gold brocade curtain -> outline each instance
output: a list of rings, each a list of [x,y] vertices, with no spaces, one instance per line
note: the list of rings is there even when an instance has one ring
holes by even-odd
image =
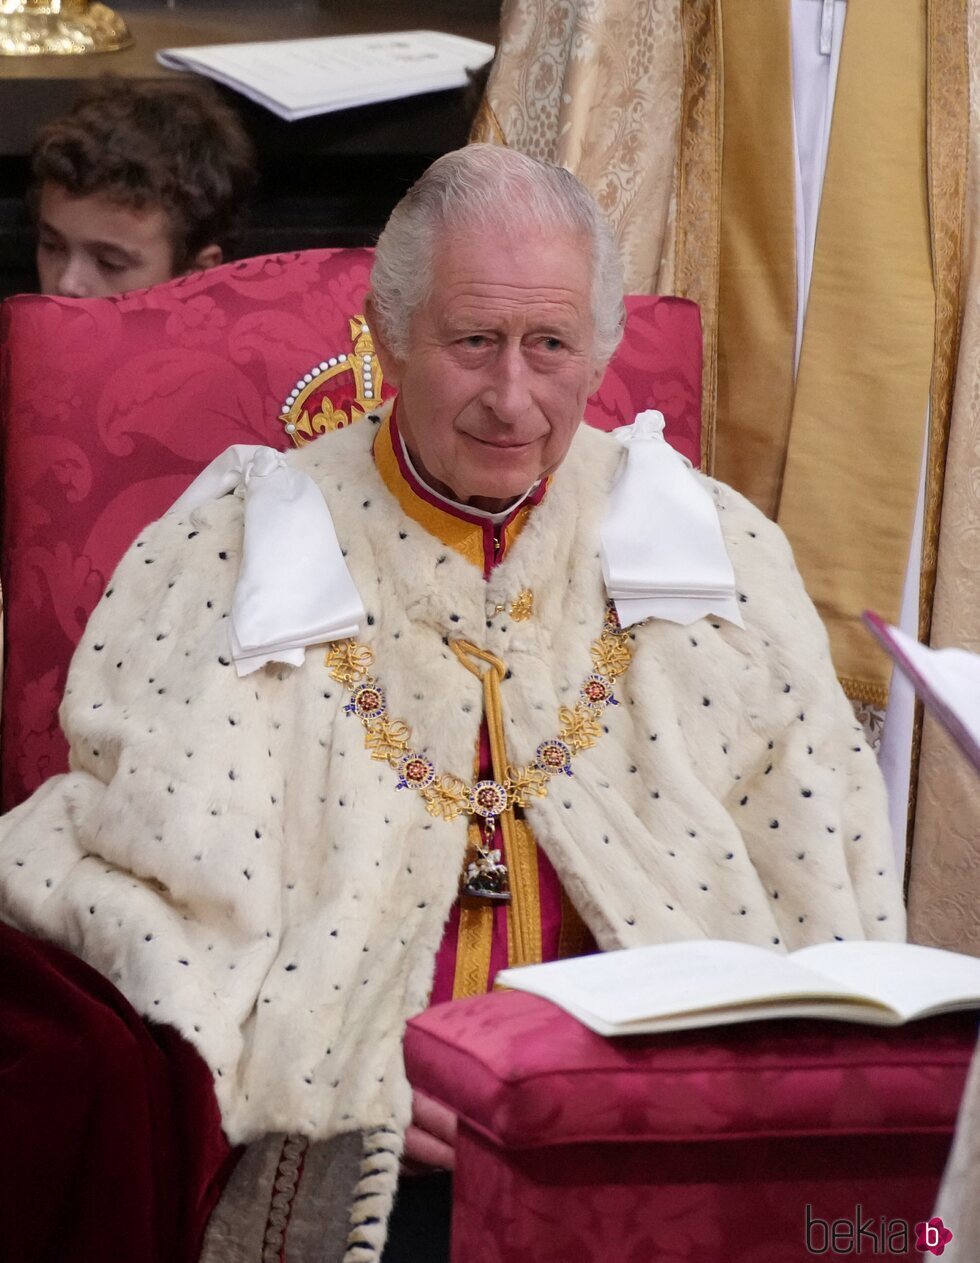
[[[951,397],[952,406],[947,449],[937,433],[930,462],[930,479],[941,487],[941,526],[926,529],[924,569],[935,578],[935,596],[931,608],[931,643],[937,647],[957,646],[980,653],[980,0],[949,0],[936,6],[930,21],[930,54],[934,91],[930,105],[930,138],[934,152],[933,196],[944,209],[934,249],[940,274],[934,405],[939,411]],[[927,717],[923,731],[913,838],[909,864],[909,933],[912,940],[980,955],[980,793],[975,772],[939,725]],[[972,1216],[980,1232],[980,1216]]]
[[[679,0],[589,0],[558,4],[534,0],[503,0],[499,46],[485,100],[471,139],[507,144],[530,155],[568,166],[593,192],[615,229],[624,265],[628,292],[656,292],[667,247],[684,68]]]

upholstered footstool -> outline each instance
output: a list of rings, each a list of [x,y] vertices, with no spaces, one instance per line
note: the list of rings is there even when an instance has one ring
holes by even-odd
[[[603,1039],[548,1002],[524,993],[504,992],[432,1007],[410,1023],[404,1046],[411,1083],[459,1112],[453,1220],[453,1263],[798,1263],[815,1258],[920,1260],[915,1225],[930,1218],[976,1036],[976,1014],[960,1014],[890,1029],[816,1020],[776,1020],[667,1035]]]

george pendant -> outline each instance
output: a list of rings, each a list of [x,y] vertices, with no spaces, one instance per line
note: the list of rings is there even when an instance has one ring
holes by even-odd
[[[511,901],[511,895],[508,888],[508,870],[506,864],[502,862],[500,850],[481,846],[474,859],[467,865],[461,890],[462,895],[488,901],[506,903]]]
[[[475,856],[466,866],[460,893],[468,895],[472,899],[484,899],[493,903],[510,903],[509,874],[504,861],[500,859],[500,851],[494,844],[495,816],[486,816],[484,823],[484,841],[477,847]]]

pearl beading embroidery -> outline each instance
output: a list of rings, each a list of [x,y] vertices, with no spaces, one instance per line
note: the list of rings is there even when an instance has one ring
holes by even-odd
[[[288,412],[305,388],[313,382],[316,377],[330,369],[347,362],[348,358],[357,359],[356,355],[350,357],[344,352],[335,357],[331,357],[314,367],[300,379],[284,401],[280,409],[280,415]],[[374,388],[372,362],[372,356],[366,353],[358,357],[362,360],[360,370],[362,378],[364,398],[370,399],[374,397]],[[295,424],[289,423],[284,427],[287,433],[293,433],[296,429]],[[369,330],[367,324],[361,324],[360,328],[361,334],[367,334]]]
[[[300,376],[280,407],[279,419],[285,432],[297,446],[301,446],[313,440],[320,434],[345,427],[369,412],[382,398],[382,373],[368,325],[362,313],[357,313],[349,318],[352,352],[339,352],[324,359]],[[356,398],[338,403],[331,392],[334,384],[349,383],[353,377]]]

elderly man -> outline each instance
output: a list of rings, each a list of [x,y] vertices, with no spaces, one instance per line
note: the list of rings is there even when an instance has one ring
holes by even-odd
[[[412,1104],[400,1057],[404,1021],[431,1001],[487,989],[500,965],[668,939],[723,938],[787,949],[823,939],[903,936],[903,908],[891,864],[882,781],[833,676],[825,638],[780,531],[733,491],[691,472],[665,446],[650,415],[619,439],[581,427],[583,408],[619,338],[623,306],[614,248],[594,202],[568,173],[502,149],[475,146],[438,160],[395,209],[378,245],[368,313],[387,380],[399,388],[395,405],[288,458],[241,452],[209,473],[134,545],[118,569],[75,657],[63,710],[75,770],[48,783],[3,823],[0,882],[6,920],[71,948],[111,979],[143,1015],[177,1028],[210,1067],[227,1137],[250,1145],[212,1221],[204,1258],[220,1258],[220,1242],[268,1230],[254,1207],[276,1177],[283,1133],[291,1133],[287,1258],[301,1257],[316,1212],[331,1218],[313,1234],[328,1258],[377,1259]],[[406,1151],[409,1160],[450,1162],[451,1131],[418,1104]]]

